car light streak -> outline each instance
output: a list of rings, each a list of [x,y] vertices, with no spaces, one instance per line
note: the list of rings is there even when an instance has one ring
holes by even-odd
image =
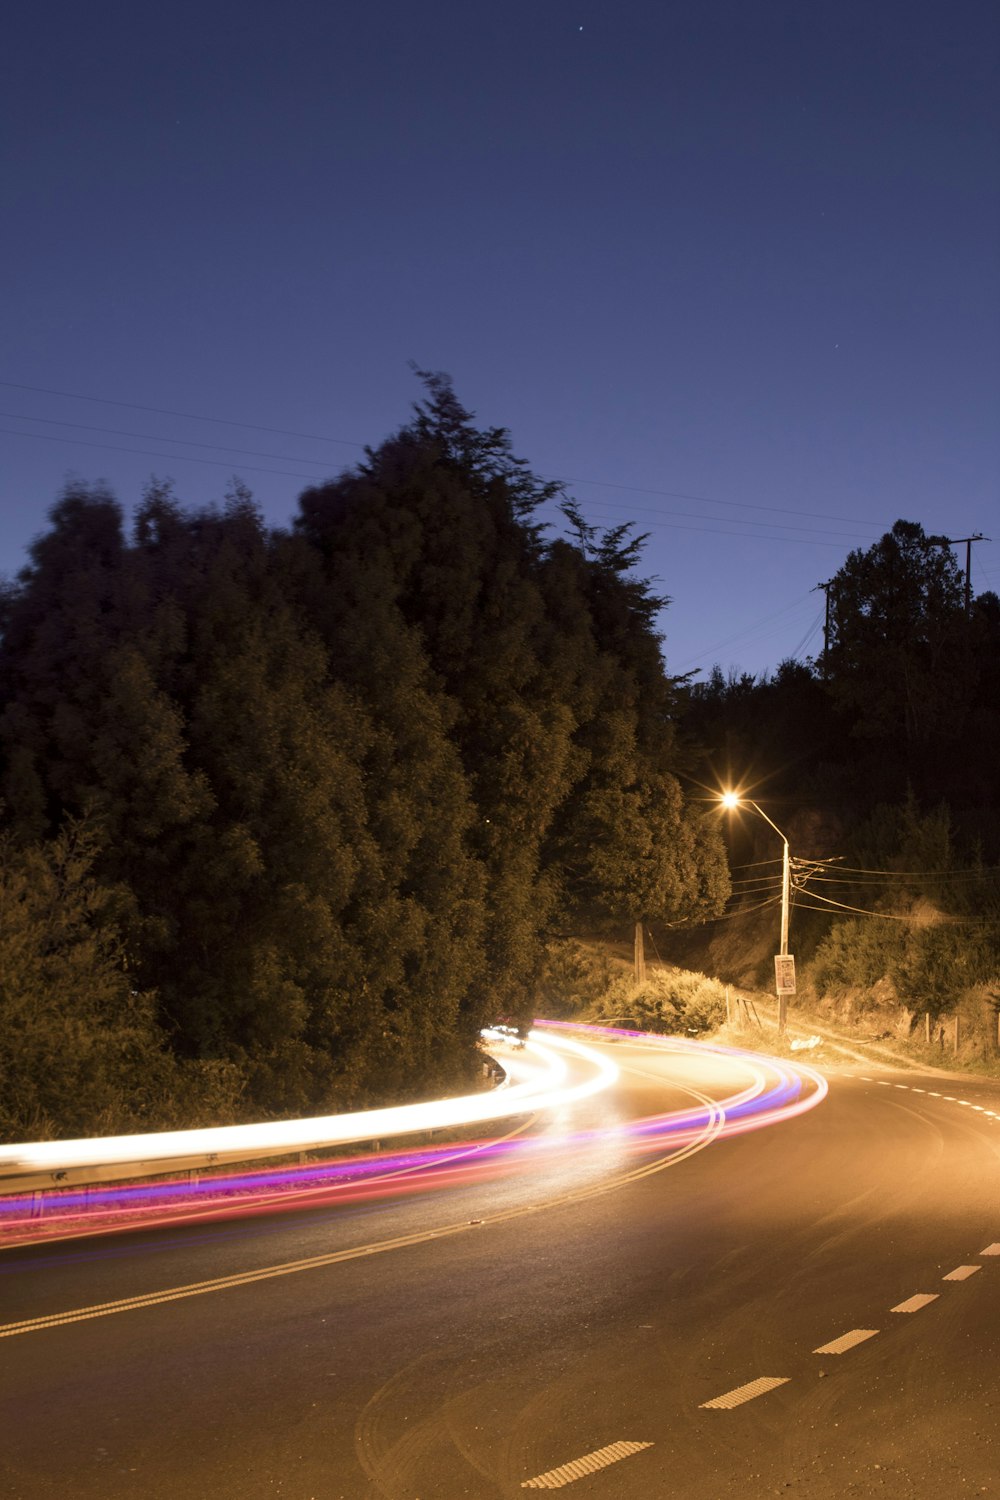
[[[373,1140],[429,1130],[452,1128],[563,1106],[608,1087],[618,1077],[616,1064],[569,1037],[543,1041],[533,1034],[523,1048],[544,1067],[528,1071],[518,1052],[511,1048],[510,1069],[529,1075],[505,1089],[407,1105],[299,1120],[101,1138],[14,1144],[0,1148],[0,1179],[33,1173],[54,1173],[116,1165],[143,1166],[151,1170],[156,1162],[201,1157],[236,1160]],[[570,1053],[590,1065],[592,1073],[574,1086],[566,1083],[567,1063],[559,1051]],[[491,1031],[483,1035],[494,1047],[509,1045],[509,1039]]]
[[[354,1142],[557,1109],[610,1087],[619,1074],[615,1063],[566,1032],[582,1031],[598,1040],[620,1039],[681,1056],[723,1060],[747,1082],[718,1100],[688,1088],[699,1103],[605,1128],[527,1137],[515,1132],[505,1137],[311,1162],[302,1166],[245,1170],[199,1181],[169,1180],[50,1193],[43,1221],[36,1217],[38,1201],[25,1194],[0,1198],[0,1227],[5,1245],[57,1235],[107,1232],[122,1228],[267,1213],[283,1207],[342,1205],[485,1184],[524,1170],[533,1157],[562,1152],[580,1157],[613,1138],[626,1154],[639,1158],[668,1150],[672,1154],[711,1135],[714,1140],[788,1120],[819,1104],[827,1093],[827,1081],[811,1067],[736,1049],[609,1027],[583,1027],[573,1023],[539,1022],[522,1049],[509,1048],[509,1037],[487,1035],[493,1051],[501,1046],[510,1081],[504,1089],[481,1095],[307,1121],[81,1142],[50,1142],[2,1149],[0,1161],[66,1161],[68,1148],[79,1148],[78,1161],[134,1160],[137,1142],[144,1161],[157,1160],[148,1143],[161,1144],[160,1160],[178,1155],[177,1138],[198,1139],[202,1150],[249,1152],[246,1142],[314,1138],[318,1126],[329,1133],[327,1140]],[[585,1066],[582,1081],[570,1083],[567,1058]],[[219,1143],[233,1140],[232,1131],[241,1132],[239,1148]]]

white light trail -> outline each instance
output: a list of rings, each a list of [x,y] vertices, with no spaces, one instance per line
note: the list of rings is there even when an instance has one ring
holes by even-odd
[[[522,1046],[515,1047],[502,1033],[488,1032],[483,1035],[491,1050],[503,1055],[505,1067],[518,1081],[488,1092],[372,1110],[289,1121],[98,1138],[14,1144],[0,1147],[0,1179],[39,1173],[68,1173],[80,1169],[124,1165],[148,1168],[153,1163],[205,1157],[233,1161],[399,1136],[417,1132],[466,1125],[558,1108],[609,1087],[619,1077],[616,1065],[593,1049],[571,1038],[532,1032]],[[566,1053],[587,1065],[588,1071],[581,1082],[570,1084]]]

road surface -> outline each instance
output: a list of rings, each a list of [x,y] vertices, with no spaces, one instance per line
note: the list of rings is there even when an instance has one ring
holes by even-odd
[[[708,1107],[684,1136],[635,1136],[631,1122],[732,1095],[750,1076],[739,1062],[622,1042],[602,1046],[621,1068],[618,1084],[549,1118],[514,1122],[519,1150],[441,1172],[408,1172],[405,1191],[215,1223],[204,1221],[0,1252],[0,1493],[25,1500],[54,1496],[98,1500],[265,1500],[492,1500],[559,1488],[580,1500],[793,1496],[797,1500],[868,1496],[912,1500],[1000,1493],[1000,1087],[989,1082],[849,1068],[827,1071],[829,1094],[819,1106],[767,1128],[726,1135]]]

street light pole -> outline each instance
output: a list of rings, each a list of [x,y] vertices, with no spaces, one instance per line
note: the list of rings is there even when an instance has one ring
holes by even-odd
[[[727,792],[722,795],[723,806],[730,808],[746,805],[750,807],[768,823],[781,839],[783,848],[781,902],[780,957],[788,956],[789,916],[790,910],[790,856],[788,839],[773,821],[753,799],[742,797],[739,793]],[[787,1011],[787,992],[779,988],[777,992],[778,1008],[777,1034],[783,1035],[786,1027]]]

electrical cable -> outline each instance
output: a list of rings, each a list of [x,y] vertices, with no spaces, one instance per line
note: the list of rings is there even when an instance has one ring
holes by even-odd
[[[328,468],[330,460],[300,458],[294,455],[247,450],[216,443],[208,443],[186,438],[174,438],[159,434],[142,433],[56,419],[35,417],[22,413],[11,413],[0,410],[0,418],[11,420],[27,420],[72,428],[83,431],[129,437],[139,440],[161,441],[266,459],[297,462]],[[57,436],[39,433],[38,437]]]
[[[148,450],[125,448],[118,445],[95,443],[83,439],[47,434],[16,432],[9,429],[0,428],[0,433],[10,435],[96,448],[102,450],[163,459],[168,462],[191,462],[226,468],[231,472],[234,468],[296,479],[308,484],[316,483],[316,475],[305,475],[248,464],[235,465],[229,462],[188,455],[159,453]]]
[[[665,924],[671,931],[687,927],[697,927],[749,915],[780,903],[780,897],[774,897],[757,905],[723,913],[718,916]]]
[[[307,440],[365,449],[367,444],[330,435],[275,428],[259,423],[244,422],[181,410],[93,396],[82,393],[35,386],[26,383],[0,380],[0,387],[131,410]],[[869,519],[806,511],[735,500],[722,500],[694,493],[623,484],[613,481],[554,476],[556,482],[563,485],[589,485],[631,493],[686,500],[736,509],[791,516],[807,520],[826,520],[864,528],[866,534],[879,535]],[[700,519],[685,513],[663,512],[661,508],[640,508],[655,516],[676,515],[690,519]],[[780,523],[746,521],[738,524],[776,529],[808,529],[781,527]],[[27,417],[22,419],[71,426],[83,425],[46,418]],[[744,533],[709,529],[709,534],[740,535]],[[315,463],[320,461],[283,456],[288,461]],[[152,440],[183,442],[189,441],[184,439],[156,438]],[[824,533],[849,539],[852,535],[841,533]],[[737,517],[718,517],[720,521],[738,521]],[[801,538],[773,538],[777,540],[805,540]],[[191,441],[193,446],[215,446]],[[607,506],[614,507],[616,502],[605,500]],[[30,434],[8,434],[26,436]]]
[[[850,867],[837,863],[837,874],[849,872],[859,874],[902,879],[955,877],[960,878],[978,878],[985,873],[1000,873],[1000,866],[987,866],[980,870],[958,870],[898,871],[873,869],[862,867]]]
[[[806,894],[812,896],[814,900],[824,903],[823,907],[809,909],[823,910],[828,907],[852,913],[898,921],[911,922],[910,916],[888,913],[884,913],[856,907],[832,900],[805,887],[800,889]],[[797,901],[796,906],[806,907],[807,903]]]
[[[278,435],[364,448],[365,444],[341,438],[282,429],[276,429],[259,424],[242,422],[187,412],[107,399],[76,393],[37,387],[20,383],[0,380],[0,387],[29,391],[36,393],[141,411],[149,413],[236,427]]]

